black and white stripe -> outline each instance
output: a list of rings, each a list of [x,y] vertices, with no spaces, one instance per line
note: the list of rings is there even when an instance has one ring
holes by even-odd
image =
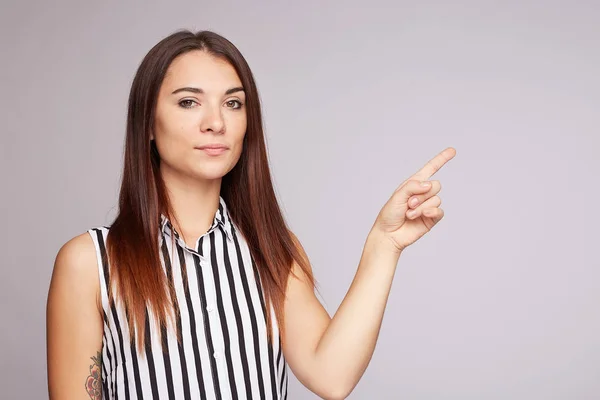
[[[220,204],[211,227],[197,242],[195,248],[188,247],[163,215],[158,237],[162,263],[168,280],[174,286],[175,328],[157,332],[154,315],[146,311],[146,345],[142,354],[138,354],[135,343],[130,342],[126,311],[119,302],[109,302],[107,291],[110,275],[105,243],[110,227],[99,227],[88,230],[96,246],[102,299],[104,326],[102,353],[103,398],[110,399],[286,399],[288,382],[287,365],[282,351],[277,324],[273,324],[273,346],[269,345],[267,339],[265,303],[259,276],[246,242],[231,220],[224,200],[220,196]],[[178,343],[175,331],[180,333],[182,341]],[[269,312],[275,317],[272,306]]]

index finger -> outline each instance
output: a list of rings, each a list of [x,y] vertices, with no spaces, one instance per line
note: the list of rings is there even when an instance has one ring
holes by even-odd
[[[456,155],[456,150],[452,147],[448,147],[426,163],[424,167],[419,170],[418,172],[413,175],[413,179],[420,180],[428,180],[432,176],[440,169],[450,160]]]

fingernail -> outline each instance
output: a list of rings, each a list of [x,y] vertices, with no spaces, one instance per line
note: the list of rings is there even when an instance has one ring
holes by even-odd
[[[422,187],[428,187],[432,184],[428,181],[422,181],[421,184]]]
[[[418,204],[418,200],[417,198],[413,198],[412,200],[411,198],[410,205],[413,207],[417,205]]]
[[[410,210],[407,212],[407,216],[410,218],[412,218],[414,215],[415,217],[416,211],[414,210]]]

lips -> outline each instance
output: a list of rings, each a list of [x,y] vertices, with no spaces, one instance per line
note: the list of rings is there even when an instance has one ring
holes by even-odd
[[[211,150],[225,150],[229,148],[225,145],[219,144],[207,144],[209,145],[205,145],[198,147],[196,147],[197,149],[206,150],[206,149]]]
[[[199,149],[211,149],[215,150],[222,149],[227,149],[229,148],[225,145],[219,144],[207,144],[209,145],[204,145],[196,148]]]

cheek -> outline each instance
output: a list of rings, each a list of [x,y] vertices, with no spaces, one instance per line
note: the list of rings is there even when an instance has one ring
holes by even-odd
[[[243,149],[243,145],[241,142],[236,148],[234,154],[233,153],[233,158],[234,164],[236,164],[238,163],[242,153]]]
[[[191,153],[191,143],[186,132],[188,131],[185,126],[178,125],[171,128],[170,130],[166,129],[156,133],[156,144],[161,160],[166,163],[173,166],[185,164]]]
[[[235,151],[236,163],[244,149],[244,136],[241,136],[238,140],[235,147]]]
[[[227,132],[224,136],[229,136],[229,143],[234,147],[233,152],[238,156],[242,149],[243,143],[247,128],[247,123],[245,115],[243,116],[237,116],[233,117],[226,121],[227,125]]]
[[[243,143],[244,138],[246,134],[247,126],[247,122],[245,116],[244,118],[237,121],[236,122],[232,128],[231,132],[235,137],[235,141],[237,145],[241,147]]]

